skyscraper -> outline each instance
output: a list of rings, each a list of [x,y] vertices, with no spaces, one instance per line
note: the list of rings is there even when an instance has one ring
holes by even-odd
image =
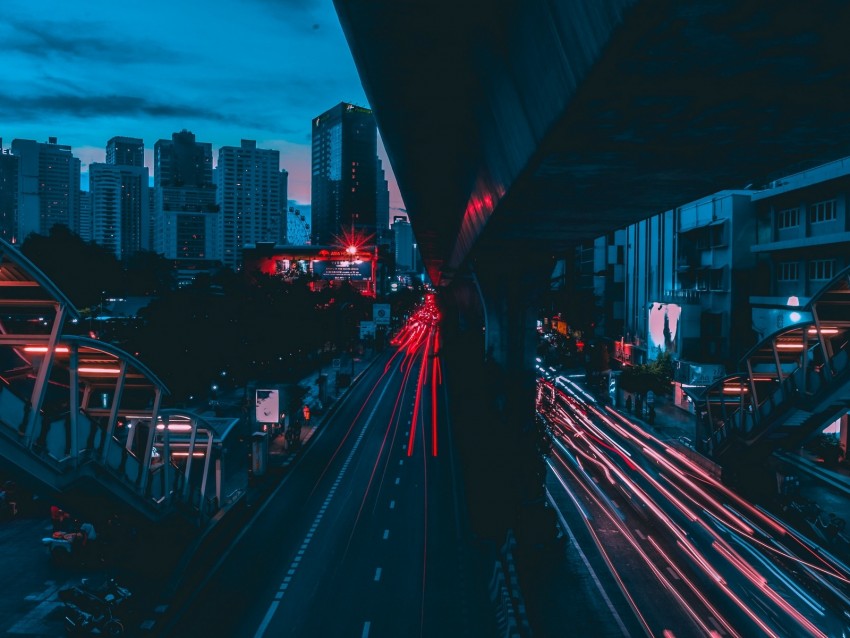
[[[277,242],[283,244],[287,244],[287,224],[288,202],[288,171],[281,169],[279,178],[280,182],[279,195],[279,222]]]
[[[312,120],[312,221],[315,244],[333,244],[340,235],[353,229],[362,236],[375,236],[376,230],[377,127],[371,110],[346,103],[341,103]]]
[[[2,147],[2,139],[0,139],[0,238],[12,243],[17,240],[17,207],[18,185],[18,158]]]
[[[106,164],[112,165],[131,166],[144,166],[144,144],[142,139],[136,138],[116,136],[112,138],[107,142],[106,151]]]
[[[12,152],[19,157],[19,171],[17,205],[17,237],[21,242],[32,232],[47,234],[54,224],[63,224],[75,232],[79,231],[78,216],[80,181],[80,160],[72,155],[70,146],[57,144],[57,137],[50,137],[47,143],[17,139],[12,141]]]
[[[241,269],[243,247],[247,244],[255,244],[259,242],[277,242],[280,236],[280,195],[281,179],[279,150],[257,149],[255,140],[241,140],[240,147],[227,146],[220,148],[216,170],[217,198],[220,210],[219,217],[219,232],[222,244],[221,257],[224,264],[235,270]]]
[[[409,222],[404,217],[396,217],[392,227],[394,243],[395,264],[397,272],[408,272],[415,269],[416,261],[416,257],[414,247],[414,238],[412,228]]]
[[[376,170],[376,216],[377,234],[376,243],[388,243],[390,239],[390,204],[388,184],[382,164],[382,160],[378,159]]]
[[[148,215],[148,169],[144,166],[118,165],[91,163],[89,170],[89,185],[91,216],[91,240],[112,250],[119,259],[124,259],[143,249],[149,249],[148,236],[145,230],[149,224]]]
[[[195,134],[185,130],[173,134],[171,140],[158,140],[154,147],[154,173],[155,191],[154,220],[154,250],[169,259],[184,260],[219,260],[218,221],[218,207],[216,201],[216,189],[212,175],[212,147],[210,143],[195,142]]]
[[[150,250],[149,219],[149,170],[144,165],[144,144],[140,138],[114,137],[107,142],[106,153],[106,163],[92,163],[89,168],[90,220],[88,233],[91,240],[112,250],[119,259],[125,259],[140,250]],[[80,220],[81,236],[86,225]]]

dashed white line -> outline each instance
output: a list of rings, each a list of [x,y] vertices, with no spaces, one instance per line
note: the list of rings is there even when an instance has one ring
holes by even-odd
[[[399,485],[400,483],[400,479],[398,476],[395,480],[395,485]]]
[[[380,581],[382,570],[382,568],[378,567],[375,572],[374,581]]]
[[[365,623],[364,621],[364,626],[362,631],[361,638],[368,638],[371,625],[370,621],[366,621]]]
[[[391,500],[389,506],[390,509],[394,509],[395,507],[395,501],[393,500]]]
[[[388,539],[389,535],[389,530],[387,529],[385,529],[383,534],[383,538],[384,540]]]
[[[402,458],[401,460],[400,458],[399,463],[400,466],[403,465],[404,460]]]

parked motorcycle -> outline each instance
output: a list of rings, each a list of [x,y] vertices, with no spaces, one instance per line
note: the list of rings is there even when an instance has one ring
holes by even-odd
[[[131,592],[117,583],[114,579],[110,579],[98,587],[93,587],[84,579],[80,586],[71,586],[60,590],[58,596],[65,606],[65,629],[71,635],[103,634],[110,636],[124,635],[125,627],[118,615],[125,612],[124,605],[131,596]]]

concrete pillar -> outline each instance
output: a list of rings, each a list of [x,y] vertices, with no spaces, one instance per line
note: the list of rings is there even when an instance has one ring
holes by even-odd
[[[453,399],[466,428],[456,436],[469,467],[467,487],[476,510],[472,515],[479,521],[476,532],[503,542],[506,530],[514,528],[520,547],[545,542],[555,533],[554,520],[543,507],[546,468],[541,456],[543,437],[535,417],[536,376],[534,367],[537,345],[536,325],[539,296],[548,286],[552,265],[548,258],[540,258],[535,249],[524,251],[514,245],[502,251],[477,256],[469,273],[456,273],[450,292],[452,322],[443,334],[446,345],[444,352]]]
[[[842,457],[846,460],[848,455],[848,443],[850,440],[850,415],[844,414],[841,418],[839,428],[839,445]]]

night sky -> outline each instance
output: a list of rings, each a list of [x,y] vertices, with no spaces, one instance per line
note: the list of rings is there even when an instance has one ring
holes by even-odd
[[[258,147],[279,149],[282,167],[289,171],[289,199],[310,203],[310,169],[311,119],[341,101],[368,105],[331,0],[153,0],[117,3],[112,0],[1,0],[0,7],[0,136],[6,149],[16,137],[44,142],[56,135],[60,144],[70,144],[83,164],[83,188],[86,184],[88,163],[104,161],[106,140],[116,135],[142,137],[146,147],[146,162],[151,169],[154,142],[186,127],[202,142],[212,142],[216,160],[218,146],[239,144],[241,139],[257,139]],[[390,185],[391,207],[403,207],[383,149],[378,143]]]

